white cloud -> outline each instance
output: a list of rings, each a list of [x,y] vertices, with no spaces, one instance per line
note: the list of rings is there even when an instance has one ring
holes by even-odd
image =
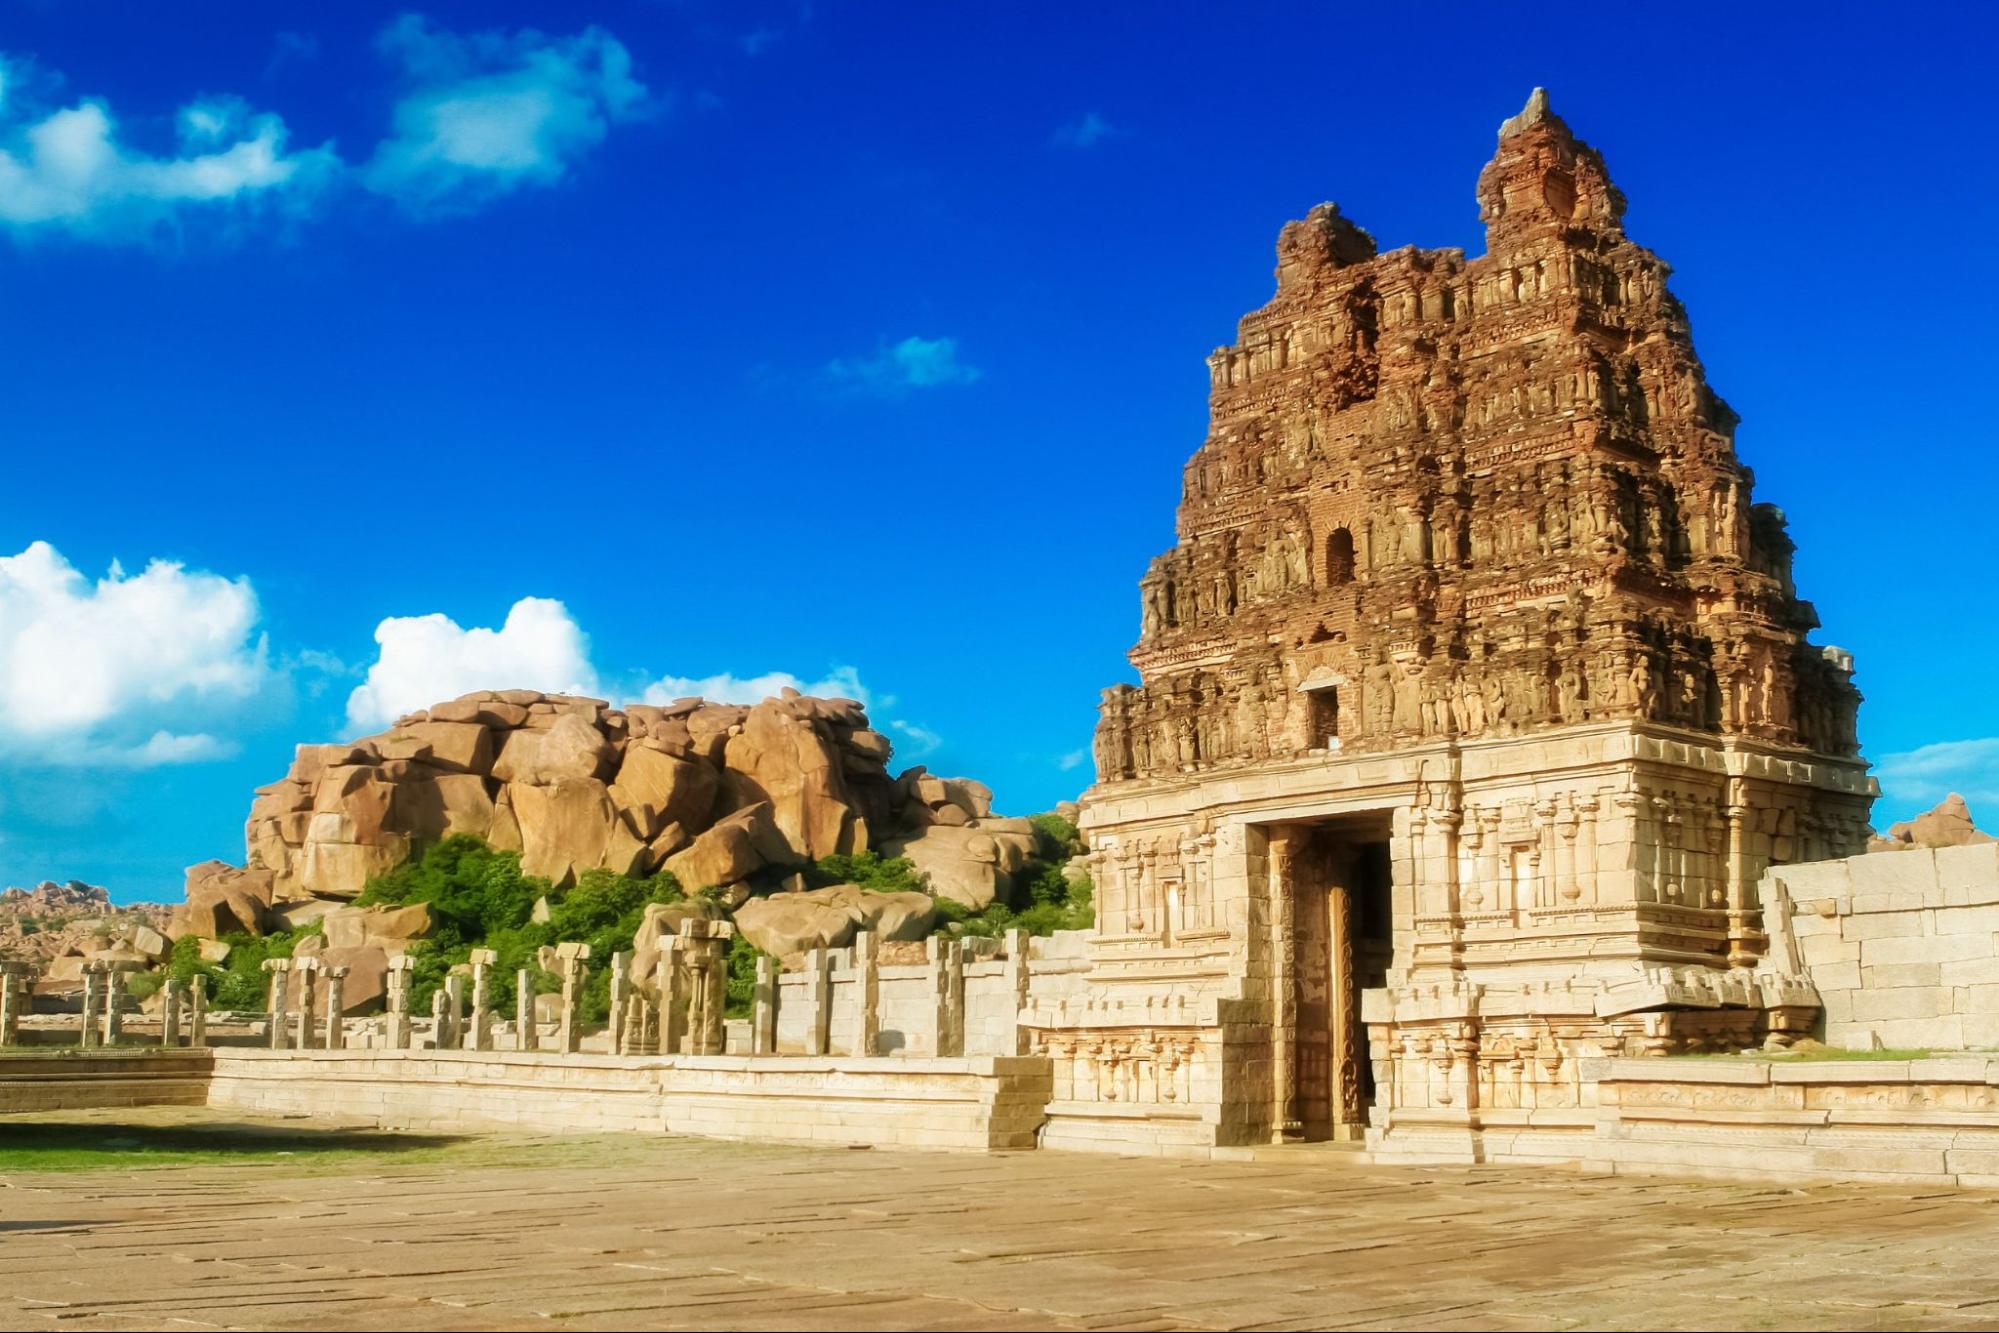
[[[115,564],[93,585],[48,542],[35,542],[16,556],[0,557],[0,754],[40,764],[148,766],[216,758],[230,751],[230,744],[193,728],[239,710],[274,681],[264,638],[257,633],[259,606],[249,581],[187,570],[179,563],[157,560],[132,577]]]
[[[362,184],[418,213],[463,212],[525,186],[550,186],[560,181],[573,165],[604,139],[611,124],[636,119],[649,111],[646,88],[632,77],[630,53],[616,38],[594,25],[571,37],[550,37],[532,30],[459,35],[432,26],[420,15],[406,14],[385,28],[377,43],[384,55],[401,66],[408,88],[393,111],[393,130],[361,170]]]
[[[887,724],[890,728],[904,737],[907,743],[902,748],[901,759],[918,759],[926,757],[942,747],[943,737],[933,730],[901,719],[890,719]]]
[[[1073,771],[1090,759],[1090,751],[1086,746],[1062,755],[1057,762],[1057,766],[1060,771],[1066,772]]]
[[[703,678],[663,677],[647,685],[640,694],[640,702],[663,705],[680,698],[699,696],[716,702],[753,704],[777,695],[785,688],[797,689],[801,694],[823,697],[851,698],[867,705],[874,701],[853,667],[836,667],[821,679],[809,682],[792,673],[780,671],[749,677],[740,677],[726,673]]]
[[[1122,137],[1129,132],[1113,125],[1095,111],[1091,111],[1059,128],[1051,138],[1056,147],[1079,150],[1089,149],[1111,139]]]
[[[1875,774],[1883,789],[1881,808],[1874,821],[1880,828],[1933,807],[1953,790],[1964,796],[1976,819],[1987,825],[1999,822],[1999,737],[1933,743],[1910,751],[1886,755],[1877,761]]]
[[[392,723],[394,717],[478,690],[531,689],[549,692],[591,694],[596,690],[597,676],[589,661],[586,638],[561,601],[527,596],[514,603],[500,629],[464,628],[442,613],[383,619],[374,633],[380,652],[363,682],[348,698],[347,717],[356,728],[369,729]]]
[[[835,359],[824,369],[828,379],[851,388],[888,397],[900,397],[913,390],[972,383],[982,378],[981,370],[958,361],[956,340],[949,338],[928,339],[911,336],[864,359]]]
[[[177,112],[174,149],[162,155],[129,144],[106,101],[88,98],[61,109],[39,105],[31,91],[38,82],[24,62],[0,59],[0,223],[20,238],[59,233],[97,242],[133,241],[175,233],[194,220],[228,225],[254,213],[301,214],[309,210],[340,165],[330,145],[291,152],[287,127],[278,115],[255,112],[238,98],[209,98],[189,102]]]

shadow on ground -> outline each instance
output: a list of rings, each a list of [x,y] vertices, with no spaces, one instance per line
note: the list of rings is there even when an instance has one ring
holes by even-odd
[[[36,1169],[121,1164],[135,1157],[193,1161],[358,1154],[389,1156],[444,1149],[470,1140],[465,1136],[382,1131],[363,1127],[316,1127],[225,1122],[175,1125],[39,1120],[12,1123],[0,1118],[0,1169]]]

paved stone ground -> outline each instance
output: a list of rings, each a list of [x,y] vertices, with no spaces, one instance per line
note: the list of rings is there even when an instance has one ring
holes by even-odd
[[[1791,1188],[1481,1170],[1372,1168],[1320,1152],[1272,1162],[1198,1163],[1034,1153],[991,1157],[807,1149],[629,1137],[487,1138],[398,1161],[393,1157],[0,1175],[0,1327],[21,1328],[658,1329],[1424,1328],[1999,1329],[1999,1195],[1851,1187]],[[0,1119],[0,1146],[31,1141],[36,1121],[185,1127],[237,1123],[202,1111],[154,1111]]]

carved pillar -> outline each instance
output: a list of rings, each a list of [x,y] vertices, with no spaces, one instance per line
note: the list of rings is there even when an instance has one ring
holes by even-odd
[[[591,955],[590,945],[580,942],[564,942],[555,946],[557,959],[561,969],[562,1007],[558,1049],[565,1054],[576,1053],[580,1048],[580,1000],[587,973],[587,961]]]
[[[490,968],[499,961],[497,951],[477,947],[469,952],[468,961],[471,969],[469,1030],[466,1035],[465,1046],[474,1051],[492,1050],[492,1016],[490,1012],[489,986]]]
[[[438,1042],[439,1048],[462,1049],[465,1044],[468,977],[464,973],[455,970],[445,978],[444,993],[447,997],[446,1030],[440,1033]]]
[[[687,1031],[688,1001],[688,970],[684,964],[684,949],[682,940],[676,935],[663,940],[659,959],[655,969],[656,991],[659,999],[658,1034],[660,1054],[676,1056],[682,1054]]]
[[[323,1047],[328,1050],[342,1050],[345,1044],[344,1001],[344,983],[351,970],[346,966],[324,966],[323,970],[326,978],[326,1008]]]
[[[121,1038],[123,1017],[125,1007],[125,977],[135,966],[128,964],[111,963],[106,965],[104,975],[102,1042],[105,1047],[115,1047]]]
[[[689,996],[689,1050],[694,1055],[718,1055],[726,1052],[726,944],[735,932],[731,923],[691,918],[680,923],[680,935],[692,975]]]
[[[775,960],[767,955],[757,957],[752,1006],[751,1053],[757,1055],[770,1055],[776,1053],[777,985]]]
[[[180,1014],[182,985],[178,980],[170,978],[163,985],[161,1015],[161,1045],[169,1049],[178,1047],[180,1039]],[[5,1044],[4,1036],[0,1036],[0,1044]]]
[[[390,1049],[409,1050],[412,1040],[410,1005],[414,961],[407,953],[390,956],[388,963],[388,1003],[389,1013],[387,1039]]]
[[[1755,901],[1756,887],[1750,873],[1747,850],[1748,823],[1753,813],[1747,801],[1747,785],[1741,778],[1730,778],[1725,811],[1727,821],[1726,880],[1728,927],[1728,957],[1732,966],[1752,965],[1759,953],[1760,904]]]
[[[19,1021],[24,1002],[21,975],[16,969],[23,965],[13,962],[0,962],[0,1047],[18,1044]]]
[[[316,975],[320,967],[316,958],[308,957],[293,959],[292,973],[298,980],[298,1007],[295,1021],[296,1045],[299,1050],[311,1049],[315,1043],[313,1030],[316,1014]]]
[[[538,1024],[536,1016],[536,995],[533,971],[527,968],[517,969],[516,984],[516,1016],[515,1020],[517,1048],[522,1051],[533,1051],[538,1049]]]
[[[1341,1139],[1360,1138],[1365,1126],[1361,1102],[1360,1064],[1365,1052],[1365,1034],[1360,1024],[1358,976],[1356,971],[1353,896],[1349,883],[1328,885],[1328,917],[1333,966],[1331,993],[1332,1024],[1331,1051],[1336,1083],[1336,1103],[1334,1107],[1334,1135]],[[1342,877],[1352,871],[1349,864]]]
[[[828,950],[821,946],[806,951],[806,969],[811,1016],[807,1039],[807,1055],[825,1055],[829,1053],[833,989],[831,969],[832,961]]]
[[[269,1012],[268,1033],[270,1050],[285,1050],[289,1044],[288,1018],[289,1010],[289,977],[291,959],[266,959],[261,967],[270,975],[268,1006]]]
[[[613,953],[610,964],[609,996],[608,1000],[609,1050],[612,1055],[625,1054],[627,1037],[625,1017],[628,971],[631,955],[627,950]]]
[[[1028,1005],[1031,982],[1031,938],[1026,930],[1011,929],[1005,932],[1004,986],[1011,1003],[1010,1026],[1011,1036],[1003,1042],[1000,1054],[1023,1055],[1029,1054],[1029,1032],[1019,1024],[1019,1016]]]
[[[855,1054],[862,1056],[876,1056],[880,1054],[880,979],[877,935],[871,931],[863,931],[856,936],[853,949],[855,979],[858,991],[859,1007]]]
[[[1273,1104],[1271,1109],[1272,1137],[1277,1143],[1302,1133],[1297,1087],[1296,872],[1306,831],[1289,827],[1270,830],[1267,861],[1271,932],[1269,968]]]
[[[450,999],[446,987],[440,987],[433,992],[430,1015],[432,1027],[431,1049],[439,1051],[449,1049],[451,1045]]]
[[[207,982],[205,976],[198,974],[191,979],[190,991],[189,1047],[202,1048],[207,1046]]]

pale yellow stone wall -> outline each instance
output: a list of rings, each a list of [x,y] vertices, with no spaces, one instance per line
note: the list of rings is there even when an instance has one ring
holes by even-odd
[[[24,1049],[0,1053],[0,1114],[155,1105],[203,1105],[206,1099],[212,1059],[207,1050],[105,1050],[77,1051]]]
[[[1913,848],[1772,869],[1761,884],[1773,958],[1808,974],[1823,1004],[1825,1042],[1841,1047],[1939,1050],[1999,1048],[1999,843],[1937,849]]]
[[[1031,1148],[1049,1096],[1050,1075],[1043,1059],[980,1057],[940,1060],[785,1057],[620,1057],[507,1052],[243,1051],[216,1051],[206,1104],[262,1114],[300,1114],[365,1121],[384,1128],[442,1131],[479,1127],[555,1132],[633,1131],[750,1139],[966,1150]]]

